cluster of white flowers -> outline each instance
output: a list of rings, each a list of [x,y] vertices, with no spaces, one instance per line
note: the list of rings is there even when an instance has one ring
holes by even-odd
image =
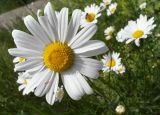
[[[99,5],[101,6],[99,6],[95,4],[91,4],[91,5],[84,8],[84,12],[82,12],[81,23],[81,27],[83,27],[88,26],[92,24],[96,24],[98,21],[97,19],[101,16],[101,12],[106,9],[107,15],[109,16],[115,13],[115,12],[117,8],[117,3],[112,3],[111,4],[112,0],[103,0],[103,2]],[[108,6],[108,10],[107,8]],[[110,37],[109,35],[108,37]]]
[[[101,69],[105,72],[108,72],[113,71],[117,73],[118,74],[123,74],[125,71],[125,67],[121,62],[121,58],[119,57],[120,55],[120,53],[113,52],[111,53],[107,54],[109,55],[104,55],[102,60],[103,64],[103,69]]]
[[[101,11],[105,10],[106,8],[107,15],[110,16],[114,14],[117,8],[117,3],[112,3],[112,0],[103,0],[103,1],[100,5]]]

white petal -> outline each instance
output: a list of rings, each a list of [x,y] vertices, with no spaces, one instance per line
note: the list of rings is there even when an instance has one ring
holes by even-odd
[[[42,56],[41,52],[33,50],[25,49],[11,48],[13,49],[9,49],[8,51],[10,55],[18,57],[22,57],[26,59],[30,57],[37,57],[41,58],[42,57],[41,54]]]
[[[26,87],[24,91],[24,94],[27,94],[34,90],[41,82],[42,81],[43,81],[45,77],[49,74],[50,74],[51,71],[47,69],[44,69],[40,71],[35,74],[30,81]]]
[[[19,57],[17,57],[13,59],[13,63],[18,63],[19,61]]]
[[[74,69],[75,69],[81,73],[82,74],[88,77],[93,79],[97,79],[99,77],[99,73],[97,69],[98,68],[94,68],[91,66],[87,66],[83,64],[77,63],[74,65]]]
[[[53,105],[55,101],[56,94],[58,86],[59,80],[59,74],[57,73],[55,73],[52,77],[55,79],[53,80],[52,85],[49,91],[46,95],[46,101],[51,105]]]
[[[26,16],[24,19],[24,22],[29,31],[37,38],[39,38],[41,42],[44,42],[42,43],[46,44],[50,43],[50,39],[49,38],[45,32],[44,30],[39,24],[33,17],[29,15],[30,16]]]
[[[88,95],[93,93],[93,90],[92,89],[82,75],[78,72],[76,77],[78,80],[78,81],[85,92],[87,95],[88,93]]]
[[[140,41],[141,40],[137,39],[135,41],[136,46],[140,47],[138,46],[140,46]]]
[[[25,85],[20,85],[18,88],[19,91],[23,90],[25,87]]]
[[[75,78],[77,75],[76,71],[71,71],[63,73],[61,79],[62,77],[62,81],[66,90],[68,94],[73,100],[77,100],[81,99],[81,98],[84,94],[84,92],[83,92]]]
[[[93,25],[88,26],[84,28],[73,38],[69,44],[69,46],[73,49],[74,49],[84,44],[90,39],[91,39],[96,32],[97,30],[97,26],[93,24]]]
[[[38,65],[33,68],[29,68],[31,69],[26,70],[29,74],[33,75],[40,70],[46,66],[43,65]]]
[[[38,16],[38,19],[41,25],[44,29],[45,31],[48,35],[52,43],[53,42],[55,41],[58,40],[58,34],[56,29],[55,31],[55,27],[54,29],[50,24],[48,19],[47,16]]]
[[[41,97],[45,95],[49,90],[53,82],[53,74],[55,73],[50,72],[50,74],[49,74],[45,77],[43,81],[41,81],[41,82],[37,87],[34,92],[35,95],[39,97]]]
[[[57,33],[58,22],[57,19],[55,12],[52,7],[51,3],[49,2],[48,2],[44,10],[45,17],[46,16],[47,16],[50,23],[52,27],[53,28],[56,30]],[[57,39],[59,39],[58,37]]]
[[[65,41],[69,43],[70,41],[70,39],[71,41],[73,37],[77,34],[80,24],[81,14],[81,10],[76,9],[76,10],[73,11],[71,20],[69,24],[68,31],[68,33]]]
[[[77,64],[82,64],[82,65],[94,68],[98,70],[101,70],[103,66],[103,63],[100,61],[94,60],[96,59],[86,58],[80,57],[76,57],[75,62]]]
[[[39,40],[35,38],[29,34],[26,33],[19,30],[13,30],[12,33],[12,35],[14,39],[15,43],[18,48],[24,48],[28,49],[41,50],[44,48],[44,44],[39,41],[37,41]]]
[[[133,41],[135,40],[131,38],[132,39],[128,39],[126,42],[126,44],[128,44]]]
[[[60,41],[64,42],[67,35],[68,23],[68,8],[63,8],[60,12],[58,19],[58,31],[60,39]]]
[[[85,57],[89,57],[98,55],[106,52],[108,49],[104,43],[105,42],[103,42],[96,40],[91,40],[89,41],[80,47],[76,49],[74,49],[74,52],[79,55],[81,55]]]
[[[16,64],[15,66],[15,70],[18,71],[23,71],[28,70],[40,65],[43,65],[43,61],[41,60],[26,60],[25,62]]]

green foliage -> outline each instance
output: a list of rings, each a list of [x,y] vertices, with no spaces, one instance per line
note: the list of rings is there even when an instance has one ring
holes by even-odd
[[[115,0],[118,4],[118,8],[115,15],[108,17],[106,16],[106,12],[104,11],[102,16],[99,18],[98,25],[99,28],[97,33],[93,39],[99,39],[104,41],[111,51],[115,51],[121,53],[122,62],[126,67],[126,73],[122,75],[118,75],[113,72],[103,74],[102,71],[99,80],[90,81],[90,84],[94,90],[94,94],[90,96],[86,96],[79,101],[74,101],[70,99],[67,93],[61,103],[55,103],[55,105],[51,106],[45,101],[45,98],[40,98],[36,97],[32,94],[26,96],[22,96],[21,92],[18,91],[18,84],[16,84],[17,74],[13,72],[13,68],[12,57],[7,53],[8,48],[15,47],[11,34],[10,30],[1,29],[0,32],[0,98],[0,115],[14,115],[12,114],[21,115],[52,115],[50,114],[62,115],[115,115],[115,109],[118,104],[124,105],[126,109],[126,115],[158,115],[160,112],[160,97],[159,93],[160,89],[160,70],[160,37],[156,35],[160,32],[160,16],[159,18],[160,11],[160,7],[159,0],[148,0],[147,9],[140,11],[138,7],[142,1],[136,0]],[[141,41],[141,46],[137,47],[133,44],[118,43],[115,39],[116,33],[127,24],[128,21],[137,19],[141,13],[143,14],[147,14],[148,18],[154,16],[156,21],[157,26],[153,34],[143,41]],[[86,6],[94,2],[99,4],[101,0],[86,0],[88,1],[80,0],[52,0],[53,5],[57,11],[58,10],[65,6],[70,8],[70,12],[78,8],[82,9]],[[109,26],[116,26],[116,31],[113,38],[109,41],[105,41],[104,29]],[[14,27],[23,31],[27,31],[22,22],[18,22]],[[99,55],[98,59],[102,58]]]

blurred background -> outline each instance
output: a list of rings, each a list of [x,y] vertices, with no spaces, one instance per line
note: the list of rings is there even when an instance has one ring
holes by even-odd
[[[86,6],[95,3],[98,5],[102,2],[101,0],[0,0],[0,115],[116,115],[115,108],[120,104],[124,106],[126,110],[124,115],[160,115],[160,24],[160,0],[112,0],[118,3],[118,8],[115,15],[108,17],[104,11],[98,21],[98,31],[93,39],[99,39],[105,42],[110,49],[110,51],[115,51],[121,53],[122,62],[126,67],[126,73],[122,75],[117,75],[116,73],[112,72],[102,75],[102,71],[99,80],[90,81],[90,84],[94,90],[94,94],[90,96],[85,96],[79,101],[72,101],[66,93],[61,103],[55,103],[52,107],[46,102],[45,98],[39,98],[31,94],[24,96],[18,90],[18,86],[19,86],[16,82],[18,74],[14,72],[13,58],[8,53],[8,48],[12,48],[15,47],[11,33],[14,28],[27,32],[29,32],[24,25],[22,18],[30,13],[33,17],[38,9],[43,9],[47,2],[51,1],[52,4],[55,10],[59,10],[63,7],[67,7],[70,8],[70,16],[74,9],[78,8],[83,10]],[[141,13],[150,17],[155,17],[155,21],[157,26],[152,35],[148,37],[144,42],[143,40],[140,48],[136,47],[134,44],[126,45],[123,43],[118,43],[115,39],[116,33],[127,24],[129,20],[136,20]],[[104,30],[106,28],[110,26],[115,26],[116,31],[113,38],[109,41],[105,41]],[[139,5],[145,1],[147,2],[147,8],[142,11],[139,9]],[[98,56],[97,59],[101,59],[101,56]]]

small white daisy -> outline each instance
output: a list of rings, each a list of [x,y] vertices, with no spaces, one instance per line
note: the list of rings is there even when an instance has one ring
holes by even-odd
[[[118,115],[123,115],[125,112],[126,111],[124,106],[122,105],[118,105],[115,110],[117,114]]]
[[[119,73],[122,74],[125,72],[125,66],[121,64],[117,69],[116,73],[119,74]]]
[[[117,8],[117,3],[112,3],[114,4],[111,4],[107,10],[107,15],[109,16],[115,13],[115,12]]]
[[[112,55],[110,52],[108,55],[104,55],[103,58],[105,59],[102,59],[103,65],[103,69],[101,69],[105,72],[113,71],[117,71],[119,66],[121,65],[121,58],[119,58],[120,54],[120,53],[113,52]]]
[[[153,25],[154,21],[154,17],[153,17],[148,20],[147,21],[147,16],[140,15],[139,19],[138,19],[135,21],[129,21],[127,26],[118,33],[116,38],[117,40],[117,41],[121,42],[126,41],[126,44],[131,43],[129,42],[135,41],[135,44],[138,46],[140,46],[140,39],[145,39],[148,37],[146,36],[152,33],[151,31],[157,26],[154,23]]]
[[[92,89],[87,82],[87,77],[95,79],[99,78],[99,72],[102,68],[102,64],[99,60],[91,59],[90,57],[105,53],[108,49],[105,44],[105,43],[98,40],[89,40],[93,37],[97,30],[97,26],[94,24],[87,26],[82,29],[80,29],[81,10],[74,10],[71,19],[70,23],[68,25],[68,8],[64,8],[59,12],[58,17],[52,7],[50,1],[46,6],[44,10],[44,16],[38,16],[38,22],[30,15],[24,18],[24,22],[27,28],[31,34],[26,33],[19,30],[14,30],[12,33],[13,38],[17,48],[12,48],[8,50],[11,55],[18,57],[22,57],[26,59],[26,61],[22,63],[15,64],[15,70],[19,71],[23,71],[27,72],[32,73],[32,77],[24,90],[23,94],[28,94],[34,90],[34,95],[41,97],[45,95],[46,99],[49,104],[53,105],[56,99],[56,93],[58,90],[58,85],[61,77],[65,89],[69,96],[74,100],[79,100],[83,95],[88,94],[92,94],[93,90]]]
[[[83,14],[82,12],[81,23],[81,27],[83,27],[88,26],[92,24],[96,24],[98,22],[97,18],[101,16],[100,9],[100,7],[95,4],[91,4],[91,6],[87,6],[84,10]]]
[[[107,6],[111,4],[112,0],[103,0],[103,3]]]
[[[26,88],[27,84],[30,82],[31,78],[32,78],[30,74],[26,72],[21,72],[23,73],[18,73],[19,76],[18,77],[17,83],[20,84],[19,89],[18,87],[19,91],[20,91]],[[24,93],[23,91],[23,95],[26,95]]]
[[[112,26],[109,27],[104,30],[104,34],[107,36],[112,36],[112,35],[115,30],[116,29]]]
[[[140,4],[139,8],[142,10],[146,8],[147,4],[145,1],[144,3]]]

